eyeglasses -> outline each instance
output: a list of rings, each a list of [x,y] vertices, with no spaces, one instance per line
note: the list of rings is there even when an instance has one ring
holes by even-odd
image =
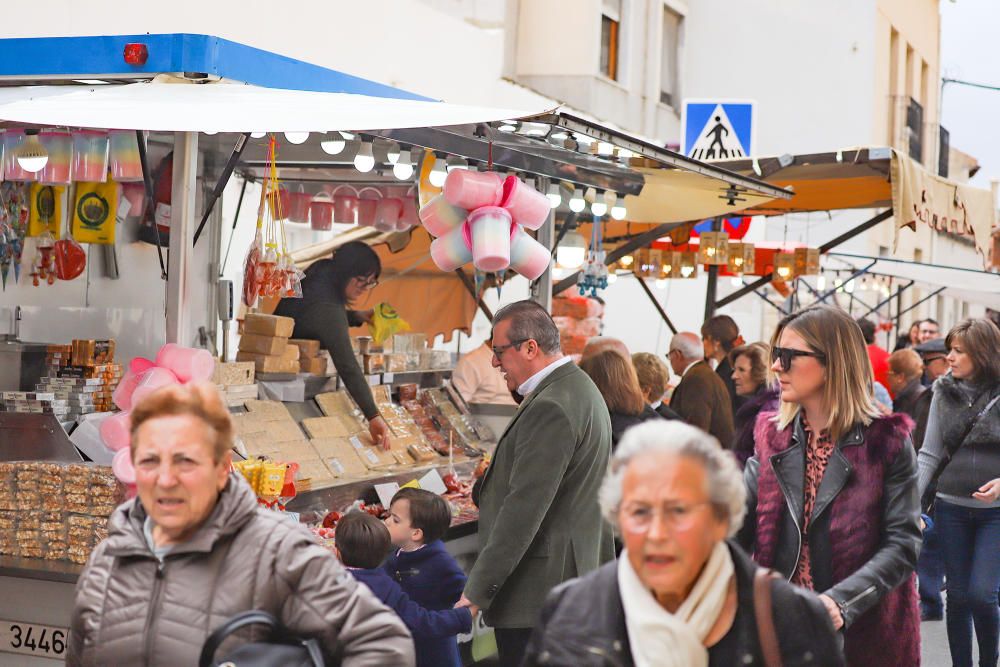
[[[673,530],[686,530],[692,526],[696,517],[696,511],[700,506],[709,505],[709,501],[687,504],[669,504],[660,509],[642,505],[627,506],[621,510],[621,518],[624,528],[632,532],[647,532],[657,518],[669,528]]]
[[[374,288],[378,286],[379,282],[377,279],[366,279],[362,277],[357,276],[352,279],[358,282],[358,287],[365,290]]]
[[[492,346],[492,350],[494,355],[498,359],[502,356],[504,352],[511,348],[519,349],[519,346],[525,342],[531,339],[523,339],[499,346]]]
[[[823,353],[801,350],[791,348],[773,347],[771,350],[771,359],[772,363],[780,359],[782,371],[786,373],[790,371],[793,360],[797,357],[813,357],[825,364],[826,357]]]

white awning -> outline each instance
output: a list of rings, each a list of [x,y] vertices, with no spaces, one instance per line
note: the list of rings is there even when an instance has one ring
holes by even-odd
[[[336,130],[368,130],[459,125],[525,117],[543,113],[549,109],[517,110],[455,105],[442,102],[406,100],[350,94],[277,89],[227,82],[196,84],[154,81],[121,85],[21,86],[0,89],[0,120],[24,124],[161,131],[240,132],[322,132]]]
[[[888,258],[878,258],[846,253],[829,253],[827,257],[843,262],[845,268],[852,267],[860,271],[874,260],[875,264],[868,269],[869,273],[891,276],[904,280],[910,280],[933,287],[944,287],[943,295],[961,300],[981,304],[996,310],[1000,310],[1000,274],[973,269],[932,264],[923,264]]]

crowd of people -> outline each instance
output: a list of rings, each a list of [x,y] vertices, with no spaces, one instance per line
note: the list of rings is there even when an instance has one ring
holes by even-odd
[[[312,542],[307,532],[258,507],[247,484],[229,469],[233,427],[217,394],[209,386],[174,387],[154,394],[132,414],[132,446],[139,496],[116,510],[108,538],[95,552],[79,582],[68,665],[195,664],[205,636],[237,612],[256,608],[275,615],[288,637],[316,640],[327,660],[344,665],[460,665],[455,635],[469,631],[477,614],[494,630],[501,665],[648,665],[714,667],[737,665],[917,665],[920,661],[920,621],[945,618],[954,666],[971,667],[974,634],[982,666],[997,664],[1000,625],[1000,329],[987,318],[962,321],[942,336],[937,321],[918,321],[891,354],[876,344],[876,326],[829,305],[812,306],[783,318],[768,342],[745,342],[732,318],[720,315],[671,339],[665,360],[604,336],[590,341],[577,364],[561,351],[560,334],[548,311],[524,300],[498,310],[485,348],[475,353],[497,370],[463,373],[464,391],[476,392],[477,377],[518,406],[472,496],[479,509],[478,557],[466,575],[440,542],[451,518],[446,502],[434,494],[404,488],[393,500],[385,523],[363,513],[348,513],[337,526],[336,557]],[[221,646],[220,655],[243,643],[268,639],[264,630],[246,627]]]

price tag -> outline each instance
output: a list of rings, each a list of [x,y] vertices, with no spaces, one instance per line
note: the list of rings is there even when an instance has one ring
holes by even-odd
[[[60,659],[64,658],[68,639],[68,629],[64,628],[6,620],[0,620],[0,651],[4,652],[38,656]]]

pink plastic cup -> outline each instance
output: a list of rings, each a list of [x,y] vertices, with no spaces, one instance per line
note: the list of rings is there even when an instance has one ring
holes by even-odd
[[[403,206],[399,222],[397,224],[397,230],[401,224],[405,224],[408,229],[420,224],[416,199],[408,195],[402,200]]]
[[[157,366],[171,371],[180,382],[200,381],[209,380],[214,373],[215,363],[213,356],[207,350],[180,346],[173,343],[168,343],[161,348],[156,359]]]
[[[158,366],[149,369],[142,374],[132,394],[132,398],[131,405],[133,408],[138,405],[150,394],[163,387],[178,383],[178,378],[174,373],[166,368],[159,367]]]
[[[548,198],[543,194],[511,175],[503,183],[503,197],[500,205],[509,211],[515,223],[527,229],[536,230],[540,228],[548,218],[551,207]]]
[[[134,485],[136,481],[135,469],[131,460],[131,453],[129,448],[125,448],[117,451],[112,461],[112,470],[116,478],[123,483],[127,485]]]
[[[107,178],[109,154],[109,138],[107,132],[96,130],[78,130],[73,133],[73,177],[74,181],[93,182],[105,182]]]
[[[450,272],[472,261],[473,256],[466,225],[463,224],[443,236],[434,240],[430,246],[430,253],[433,261],[442,271]]]
[[[493,206],[477,208],[470,213],[467,226],[470,230],[474,266],[481,271],[492,272],[504,270],[509,266],[512,230],[511,214],[504,208]]]
[[[529,235],[519,226],[514,226],[515,231],[511,240],[510,259],[510,268],[531,281],[541,276],[549,266],[551,261],[551,253],[540,243]]]
[[[38,138],[48,153],[48,160],[45,167],[38,173],[37,180],[43,184],[54,185],[69,185],[72,181],[71,171],[72,165],[73,143],[72,136],[69,132],[57,130],[42,130]]]
[[[431,235],[435,237],[442,237],[461,225],[466,219],[469,211],[451,205],[443,195],[437,195],[419,209],[418,216],[420,221]]]
[[[110,148],[110,166],[112,179],[117,182],[134,182],[143,180],[143,176],[136,132],[132,130],[109,130]]]
[[[504,185],[503,178],[495,172],[481,172],[464,169],[454,169],[448,174],[443,187],[443,193],[448,202],[457,207],[469,210],[489,206],[497,206],[500,202],[504,193]]]
[[[115,405],[121,410],[126,411],[131,409],[133,392],[137,386],[142,373],[136,373],[129,369],[121,380],[112,395],[112,399]]]
[[[374,199],[358,199],[357,206],[357,224],[360,226],[373,226],[375,222],[376,211],[378,200]]]
[[[357,224],[358,220],[358,207],[359,201],[357,197],[353,195],[337,195],[333,197],[334,213],[334,221],[341,224]]]
[[[105,445],[110,449],[116,452],[128,448],[130,443],[130,435],[131,423],[130,414],[127,410],[113,414],[102,421],[99,430],[102,439]]]
[[[313,199],[313,195],[300,191],[290,193],[290,204],[288,214],[289,221],[295,223],[309,223],[310,206]]]
[[[16,152],[18,148],[25,140],[25,134],[23,130],[19,129],[8,129],[3,132],[4,166],[4,179],[10,181],[35,181],[37,174],[25,170],[20,167],[16,158]]]
[[[386,198],[378,201],[376,207],[374,219],[374,224],[375,228],[381,231],[388,232],[395,231],[399,220],[403,210],[403,202],[397,198]]]
[[[331,230],[334,216],[334,202],[332,198],[324,192],[315,196],[310,204],[310,221],[312,229],[318,231],[326,231]]]

